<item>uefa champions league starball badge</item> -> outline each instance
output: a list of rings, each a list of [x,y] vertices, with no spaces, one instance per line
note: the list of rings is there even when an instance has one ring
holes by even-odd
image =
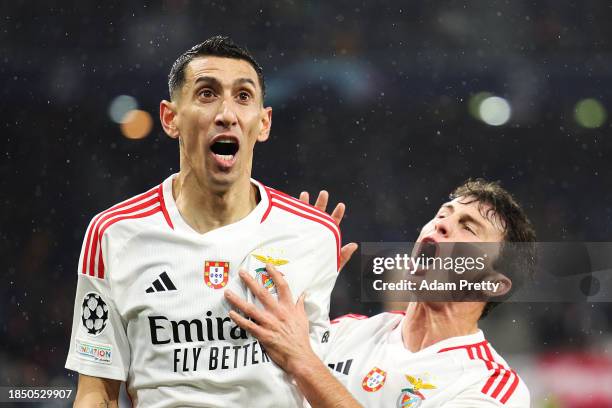
[[[94,292],[86,294],[83,300],[81,321],[88,334],[96,336],[102,333],[107,326],[108,318],[108,307],[100,295]]]

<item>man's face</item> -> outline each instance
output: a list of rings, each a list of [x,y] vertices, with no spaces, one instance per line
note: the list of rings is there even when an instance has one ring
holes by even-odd
[[[181,157],[181,171],[195,176],[199,182],[220,188],[226,188],[241,177],[250,177],[254,145],[258,141],[262,142],[267,140],[271,123],[271,108],[263,108],[262,91],[255,69],[246,61],[237,59],[206,56],[196,58],[189,63],[185,69],[185,80],[182,87],[173,98],[170,106],[174,114],[171,125],[166,131],[172,137],[178,137],[180,141]],[[165,115],[162,109],[162,123]]]
[[[489,205],[479,203],[472,197],[459,197],[442,205],[433,219],[428,222],[422,229],[413,250],[413,257],[422,256],[445,259],[452,258],[456,261],[481,258],[485,268],[477,268],[473,266],[459,270],[458,268],[448,270],[437,267],[422,267],[416,270],[410,279],[418,283],[422,280],[459,283],[461,279],[474,282],[486,279],[501,279],[501,275],[492,269],[493,261],[499,256],[500,244],[504,239],[504,229],[502,221]],[[495,296],[495,293],[476,291],[458,291],[440,291],[419,293],[419,300],[453,300],[466,299],[467,295]],[[510,286],[505,284],[504,291],[508,290]]]
[[[480,203],[471,197],[459,197],[442,205],[433,219],[428,222],[421,230],[417,242],[430,241],[439,242],[502,242],[504,238],[504,229],[501,219],[494,213],[489,205]]]

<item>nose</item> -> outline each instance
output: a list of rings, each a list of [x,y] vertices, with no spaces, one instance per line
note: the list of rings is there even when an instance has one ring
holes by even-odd
[[[439,234],[445,238],[449,238],[451,236],[452,230],[452,222],[449,217],[446,217],[442,218],[436,219],[434,227],[435,231]]]
[[[223,101],[215,117],[215,124],[216,126],[228,129],[236,125],[237,123],[237,117],[235,113],[232,109],[230,104],[226,101]]]

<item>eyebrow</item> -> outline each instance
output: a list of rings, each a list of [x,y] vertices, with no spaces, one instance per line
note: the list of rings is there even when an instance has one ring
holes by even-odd
[[[485,230],[485,226],[483,223],[476,219],[472,216],[468,214],[465,214],[460,218],[464,221],[466,221],[474,224],[480,231],[480,232],[484,232]],[[455,210],[455,207],[450,203],[446,203],[441,206],[441,209],[448,209],[452,214]]]
[[[220,87],[221,83],[217,78],[209,76],[200,76],[202,77],[198,77],[195,81],[195,84],[202,83],[208,83],[215,86]],[[252,85],[252,86],[256,88],[256,84],[255,83],[252,79],[248,78],[239,78],[233,81],[233,87],[247,83]]]

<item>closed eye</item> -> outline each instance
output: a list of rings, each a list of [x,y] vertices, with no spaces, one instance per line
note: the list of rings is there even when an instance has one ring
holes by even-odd
[[[468,230],[468,231],[474,235],[478,235],[475,232],[469,225],[465,224],[464,225],[464,229]]]

